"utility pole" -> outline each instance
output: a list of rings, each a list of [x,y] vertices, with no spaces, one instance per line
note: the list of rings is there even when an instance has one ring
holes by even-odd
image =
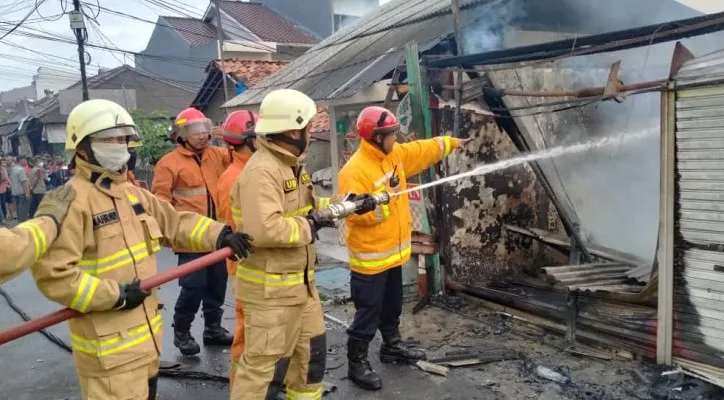
[[[85,25],[82,11],[81,10],[80,0],[73,0],[74,10],[69,12],[70,26],[74,31],[77,41],[82,87],[82,100],[85,101],[89,100],[85,63],[84,38]]]
[[[462,88],[463,84],[463,66],[458,66],[455,91],[456,105],[454,119],[453,137],[459,137],[460,133],[462,114],[462,98],[463,92]],[[452,10],[454,22],[454,31],[457,48],[457,55],[462,56],[464,52],[463,39],[461,29],[461,24],[459,0],[451,0]]]
[[[216,7],[217,15],[217,27],[218,49],[218,57],[221,63],[220,67],[222,75],[223,89],[225,102],[229,100],[228,95],[227,79],[226,74],[224,69],[223,46],[223,40],[224,34],[222,22],[222,15],[219,0],[214,1]],[[228,111],[224,109],[226,114]]]

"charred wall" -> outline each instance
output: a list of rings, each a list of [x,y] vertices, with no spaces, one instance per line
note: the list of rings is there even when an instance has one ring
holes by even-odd
[[[464,179],[443,186],[441,190],[444,216],[448,234],[443,236],[443,248],[450,259],[449,268],[446,272],[450,278],[459,281],[474,281],[478,284],[484,284],[495,278],[513,275],[528,270],[534,273],[539,265],[546,262],[546,255],[538,252],[538,244],[529,238],[505,230],[506,224],[562,231],[558,217],[528,164]],[[474,139],[466,147],[465,151],[450,157],[443,167],[443,174],[450,175],[467,171],[483,163],[488,164],[520,154],[509,136],[501,130],[493,117],[464,111],[460,136]],[[450,135],[453,127],[453,110],[440,110],[439,133]]]

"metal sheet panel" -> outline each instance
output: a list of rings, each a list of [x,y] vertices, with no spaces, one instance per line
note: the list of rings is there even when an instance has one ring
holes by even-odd
[[[724,312],[724,85],[710,85],[696,89],[678,90],[676,104],[676,149],[677,163],[675,225],[676,229],[674,299],[675,308],[674,325],[674,355],[679,358],[702,363],[716,367],[724,367],[724,336],[721,329]],[[712,57],[695,60],[684,67],[677,77],[692,81],[702,75],[718,70],[724,71],[724,58],[719,54]]]

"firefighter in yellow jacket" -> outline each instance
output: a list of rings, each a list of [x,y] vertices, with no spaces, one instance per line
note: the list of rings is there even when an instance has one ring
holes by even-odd
[[[143,400],[155,398],[157,376],[162,334],[162,321],[157,309],[157,293],[142,291],[139,281],[157,274],[155,253],[161,249],[161,245],[184,246],[206,252],[229,246],[240,256],[245,256],[250,248],[248,237],[239,233],[232,233],[229,227],[194,213],[177,211],[167,202],[155,198],[151,193],[128,182],[125,168],[128,160],[127,139],[137,133],[134,121],[125,109],[116,103],[99,99],[84,102],[75,107],[68,116],[66,149],[74,151],[75,175],[69,183],[79,195],[71,205],[61,232],[44,257],[33,265],[32,271],[38,287],[45,296],[54,301],[85,314],[70,321],[71,343],[83,400],[124,399]]]
[[[371,200],[361,212],[374,210],[363,215],[352,215],[345,220],[345,236],[351,271],[351,294],[356,310],[353,322],[348,331],[348,377],[365,390],[379,390],[382,385],[381,377],[371,368],[367,358],[369,344],[379,328],[384,341],[379,354],[382,362],[412,362],[426,358],[423,351],[406,346],[400,335],[399,326],[403,298],[401,266],[411,258],[411,220],[408,195],[394,196],[388,205],[376,206]],[[414,176],[445,157],[462,144],[462,140],[446,136],[400,144],[396,144],[396,135],[399,130],[399,124],[393,114],[381,107],[369,107],[360,112],[355,129],[361,138],[360,147],[340,171],[338,175],[339,194],[364,197],[366,193],[385,191],[392,193],[407,189],[407,176]]]
[[[36,212],[34,219],[24,222],[12,229],[0,228],[0,246],[3,250],[5,255],[0,263],[0,283],[6,282],[19,274],[45,254],[49,246],[55,239],[60,230],[61,224],[65,218],[70,204],[75,196],[75,191],[71,185],[66,185],[45,194]]]
[[[310,140],[309,123],[316,113],[316,106],[309,97],[295,90],[279,90],[270,93],[263,99],[255,131],[257,148],[232,189],[232,206],[238,217],[237,232],[242,230],[254,237],[255,252],[237,266],[234,293],[244,304],[245,349],[237,367],[231,394],[232,400],[262,400],[275,398],[286,382],[288,400],[321,400],[326,358],[326,340],[322,309],[314,282],[316,251],[314,243],[317,230],[334,225],[330,222],[321,220],[316,210],[329,204],[329,199],[315,198],[311,178],[301,164]]]

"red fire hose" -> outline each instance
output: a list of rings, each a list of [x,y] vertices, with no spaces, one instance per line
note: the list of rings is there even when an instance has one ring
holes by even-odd
[[[164,272],[160,273],[141,282],[141,287],[147,291],[166,283],[200,270],[230,257],[234,254],[230,248],[224,248]],[[83,314],[68,308],[66,308],[15,326],[0,332],[0,345],[27,335],[41,330],[75,317],[81,316]]]

